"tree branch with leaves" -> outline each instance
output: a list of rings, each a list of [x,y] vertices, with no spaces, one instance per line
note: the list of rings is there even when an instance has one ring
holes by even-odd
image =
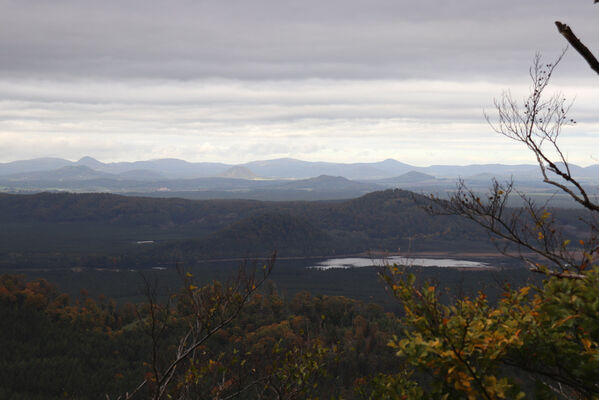
[[[427,283],[417,284],[414,275],[402,268],[391,266],[382,275],[389,290],[403,303],[405,330],[403,337],[390,343],[398,355],[418,369],[433,375],[433,383],[411,398],[447,398],[490,399],[535,397],[599,399],[599,226],[596,221],[599,211],[599,204],[576,176],[559,142],[563,129],[576,123],[567,116],[571,105],[561,93],[547,94],[550,80],[563,57],[563,52],[554,63],[544,63],[537,53],[530,69],[530,94],[520,103],[507,91],[495,102],[497,118],[486,117],[495,132],[524,145],[536,159],[543,181],[568,196],[584,210],[585,232],[567,232],[548,203],[540,204],[515,189],[513,180],[502,184],[494,180],[487,195],[476,193],[460,180],[456,191],[446,200],[431,195],[425,206],[432,214],[461,215],[488,230],[501,252],[523,258],[533,271],[545,274],[545,280],[538,286],[527,284],[516,290],[508,287],[496,305],[489,304],[482,292],[475,299],[464,298],[447,305],[440,302],[438,287]],[[566,25],[556,21],[559,31],[587,62],[593,71],[599,73],[599,62]],[[523,207],[510,207],[510,197],[518,195]],[[577,241],[571,236],[586,234]]]
[[[170,302],[160,306],[156,299],[156,292],[146,280],[146,293],[148,300],[148,309],[141,321],[148,325],[152,344],[151,371],[147,376],[132,392],[121,395],[116,400],[127,400],[137,398],[143,398],[142,394],[153,400],[160,400],[176,394],[180,398],[185,398],[186,388],[202,376],[197,374],[198,351],[212,337],[233,322],[254,293],[259,289],[269,276],[275,263],[276,255],[273,255],[261,268],[245,264],[239,268],[236,275],[224,283],[216,281],[203,286],[198,285],[193,274],[179,269],[184,286],[182,292],[175,296],[177,303],[176,313],[171,307]],[[159,355],[163,333],[181,322],[186,327],[172,355]],[[173,321],[175,314],[180,321]],[[200,360],[209,364],[212,360]],[[163,362],[165,358],[170,360]]]

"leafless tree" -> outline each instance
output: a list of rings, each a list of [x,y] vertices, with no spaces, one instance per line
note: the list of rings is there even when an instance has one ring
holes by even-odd
[[[570,164],[559,142],[563,129],[577,122],[567,116],[571,105],[561,93],[549,94],[547,88],[556,68],[564,56],[565,50],[553,63],[544,63],[538,53],[535,57],[530,70],[531,85],[529,95],[521,102],[515,99],[508,90],[495,100],[496,117],[485,115],[494,131],[510,139],[524,144],[535,157],[544,182],[555,187],[588,211],[589,215],[586,219],[587,231],[584,239],[568,237],[571,233],[566,234],[558,225],[556,218],[550,211],[547,204],[538,204],[531,198],[515,190],[513,181],[502,183],[494,180],[487,195],[481,196],[466,186],[463,180],[458,181],[456,192],[446,201],[430,196],[433,201],[429,206],[431,213],[461,215],[475,222],[493,234],[500,250],[507,253],[515,251],[530,264],[532,271],[568,278],[584,278],[582,272],[599,258],[599,225],[595,222],[599,214],[599,203],[574,175]],[[587,62],[592,70],[599,74],[599,61],[565,23],[555,21],[558,31]],[[524,206],[519,208],[508,207],[508,199],[515,194],[522,198]]]

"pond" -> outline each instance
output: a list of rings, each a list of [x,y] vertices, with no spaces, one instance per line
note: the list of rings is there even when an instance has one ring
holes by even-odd
[[[309,266],[308,268],[320,270],[357,268],[382,266],[389,265],[427,267],[454,268],[495,269],[491,265],[480,261],[470,261],[454,259],[413,258],[401,256],[394,256],[382,258],[342,258],[328,259],[320,262],[314,265]]]
[[[306,291],[315,295],[344,296],[359,300],[378,303],[391,310],[398,303],[385,289],[375,267],[384,265],[384,262],[416,266],[413,272],[417,277],[417,282],[442,282],[442,289],[450,288],[452,292],[474,295],[480,290],[493,291],[498,293],[497,282],[511,284],[514,288],[529,279],[530,273],[526,267],[512,259],[484,258],[468,261],[457,258],[411,258],[395,256],[375,259],[361,257],[301,260],[278,260],[269,278],[269,284],[264,286],[263,291],[277,290],[284,298],[291,300],[296,293]],[[27,275],[28,279],[44,278],[57,285],[59,291],[65,291],[75,298],[79,298],[81,289],[85,289],[91,296],[96,297],[102,294],[120,303],[146,301],[143,290],[145,280],[157,285],[158,294],[165,299],[180,290],[182,283],[180,275],[174,267],[157,269],[129,270],[69,268],[40,270],[0,270],[0,273],[19,273]],[[240,265],[238,261],[203,263],[186,268],[196,279],[198,286],[217,280],[226,281],[237,275]],[[256,265],[260,273],[262,263]]]

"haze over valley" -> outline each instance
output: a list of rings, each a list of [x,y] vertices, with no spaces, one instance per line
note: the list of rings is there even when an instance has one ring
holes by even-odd
[[[518,189],[530,194],[549,196],[556,191],[543,183],[538,166],[530,164],[514,165],[491,164],[456,166],[452,165],[414,166],[391,159],[370,163],[347,163],[311,162],[294,159],[280,159],[257,161],[240,164],[189,162],[177,159],[164,159],[130,162],[104,163],[90,157],[84,157],[74,162],[58,158],[45,158],[15,161],[0,164],[0,189],[7,193],[32,193],[45,191],[108,192],[129,195],[141,195],[157,197],[179,197],[193,199],[213,199],[226,198],[268,200],[327,200],[355,198],[370,192],[392,188],[400,188],[422,193],[446,194],[454,191],[457,179],[462,179],[475,190],[486,191],[493,179],[502,182],[513,181]],[[599,163],[588,167],[570,166],[576,177],[593,191],[599,184]],[[568,206],[558,198],[558,205]]]

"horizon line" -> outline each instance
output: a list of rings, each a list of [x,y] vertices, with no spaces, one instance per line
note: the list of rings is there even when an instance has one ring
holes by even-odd
[[[89,159],[104,164],[148,162],[166,160],[180,161],[191,164],[222,164],[228,166],[241,166],[252,163],[261,162],[267,162],[284,160],[297,161],[308,163],[319,163],[348,165],[363,164],[375,164],[390,161],[400,163],[411,167],[420,168],[424,168],[436,166],[452,166],[459,167],[489,165],[520,166],[539,166],[535,163],[507,163],[495,162],[462,164],[440,164],[418,165],[408,163],[392,158],[387,158],[382,160],[374,161],[343,162],[319,160],[314,161],[291,157],[283,157],[264,159],[257,159],[238,163],[234,163],[219,161],[190,161],[182,158],[168,157],[144,159],[140,159],[132,161],[128,160],[110,161],[102,161],[95,157],[85,155],[76,160],[57,156],[48,156],[20,159],[15,159],[8,161],[0,161],[0,165],[4,165],[13,163],[49,159],[67,161],[73,163],[78,163],[85,159]],[[569,165],[576,166],[583,168],[599,165],[599,163],[584,165],[569,163]]]

